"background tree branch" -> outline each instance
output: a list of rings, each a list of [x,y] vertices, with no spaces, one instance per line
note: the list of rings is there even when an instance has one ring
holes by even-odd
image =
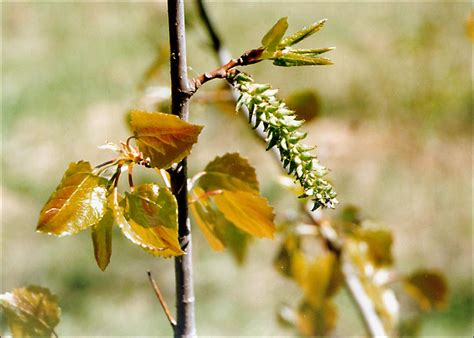
[[[348,292],[355,304],[367,330],[371,337],[388,337],[381,320],[376,312],[372,301],[365,291],[359,278],[352,264],[345,255],[342,255],[343,244],[341,238],[333,238],[332,234],[336,232],[325,231],[322,228],[321,234],[329,250],[333,251],[341,260],[342,269],[345,285]],[[212,47],[217,57],[219,64],[224,65],[228,63],[228,61],[232,59],[229,53],[223,46],[222,40],[219,37],[218,33],[211,20],[204,5],[202,0],[197,0],[197,4],[200,16],[210,38],[212,43]],[[307,213],[316,224],[320,224],[319,211],[313,212],[308,209]],[[256,128],[256,135],[265,143],[266,135],[261,128]],[[280,167],[280,156],[276,148],[271,148],[272,152]],[[234,100],[237,101],[239,95],[236,90],[230,87]],[[242,114],[248,119],[249,113],[245,106],[241,110]]]

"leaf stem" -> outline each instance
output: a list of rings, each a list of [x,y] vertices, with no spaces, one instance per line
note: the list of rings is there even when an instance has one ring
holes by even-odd
[[[170,310],[166,302],[163,297],[157,284],[153,278],[150,270],[147,271],[148,278],[154,292],[162,307],[166,315],[169,322],[173,329],[176,327],[176,321],[172,315]]]

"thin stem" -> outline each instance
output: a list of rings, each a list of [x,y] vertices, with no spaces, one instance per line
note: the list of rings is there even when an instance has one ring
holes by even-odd
[[[133,163],[129,163],[128,168],[128,180],[130,188],[131,191],[133,192],[135,188],[133,180],[133,169],[134,163],[132,162]]]
[[[367,330],[372,337],[388,337],[386,333],[381,320],[375,311],[372,301],[363,288],[360,280],[355,272],[351,262],[345,259],[343,263],[343,274],[345,285],[358,309]],[[212,41],[212,46],[220,64],[225,64],[229,58],[229,54],[223,47],[216,30],[207,14],[202,0],[197,0],[201,17],[205,26]],[[329,249],[333,251],[338,257],[341,255],[342,245],[339,238],[333,240],[330,230],[326,227],[320,229],[323,238]],[[256,128],[256,135],[265,143],[266,135],[263,130]],[[309,210],[308,214],[313,219],[318,218],[319,222],[318,214]],[[274,156],[280,167],[280,160],[278,151],[273,151]],[[235,101],[238,99],[238,94],[235,90],[231,90]],[[249,114],[248,109],[242,109],[242,113],[248,118]]]
[[[190,223],[188,218],[187,175],[187,160],[183,159],[174,170],[169,170],[172,191],[176,198],[178,206],[178,231],[180,243],[185,255],[175,258],[176,300],[177,317],[174,332],[174,337],[192,337],[196,335],[194,305],[194,296],[192,270],[192,247]],[[185,27],[184,0],[168,0],[168,23],[169,27],[171,84],[172,100],[171,108],[172,114],[178,116],[186,122],[188,118],[188,103],[193,91],[187,73]]]
[[[166,315],[169,322],[173,329],[176,327],[176,322],[172,315],[166,302],[163,297],[157,284],[153,278],[150,270],[147,271],[147,272],[150,283],[153,289],[155,294],[161,305]]]

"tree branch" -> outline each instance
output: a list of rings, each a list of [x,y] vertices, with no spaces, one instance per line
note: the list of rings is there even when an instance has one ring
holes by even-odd
[[[174,170],[169,170],[172,191],[176,198],[178,205],[178,231],[180,243],[185,255],[175,258],[176,300],[177,317],[174,332],[174,337],[191,337],[196,336],[194,306],[194,296],[192,272],[192,246],[190,226],[188,215],[187,188],[187,160],[183,159]],[[189,112],[188,107],[189,99],[192,94],[192,86],[188,78],[187,71],[186,50],[185,29],[184,0],[168,0],[168,17],[170,48],[170,69],[171,73],[172,113],[187,121]]]
[[[342,239],[340,239],[331,227],[324,226],[320,228],[321,235],[325,242],[329,250],[333,251],[337,256],[342,258],[342,267],[345,285],[361,316],[367,330],[371,336],[379,338],[388,337],[381,320],[376,312],[372,301],[365,291],[359,278],[354,270],[351,262],[345,257],[341,256],[343,246]],[[197,0],[200,15],[210,37],[212,41],[212,46],[220,64],[225,64],[229,58],[229,53],[225,50],[214,26],[207,13],[202,0]],[[314,212],[308,210],[307,213],[318,225],[321,220],[318,215],[318,211]],[[264,142],[266,142],[266,134],[258,127],[256,131],[257,136]],[[280,160],[278,151],[274,148],[272,148],[274,156],[280,166]],[[236,90],[231,89],[234,100],[238,100],[238,94]],[[248,118],[249,113],[247,109],[242,109],[242,113]]]
[[[162,295],[158,286],[153,278],[150,270],[148,270],[147,273],[149,280],[150,283],[154,292],[162,307],[167,317],[169,322],[173,329],[176,327],[176,322],[171,313]]]

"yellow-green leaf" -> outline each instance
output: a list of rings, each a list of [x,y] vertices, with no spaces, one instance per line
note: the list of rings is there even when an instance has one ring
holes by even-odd
[[[215,196],[213,198],[219,210],[223,213],[226,218],[240,229],[248,233],[257,237],[266,237],[273,238],[275,230],[273,209],[269,205],[266,199],[258,195],[244,191],[223,191],[223,193]]]
[[[109,263],[112,252],[112,230],[114,223],[114,219],[113,214],[111,209],[107,209],[107,211],[101,221],[91,228],[91,233],[94,250],[95,259],[100,269],[104,272]]]
[[[211,205],[210,200],[200,200],[190,204],[190,210],[197,224],[203,233],[209,244],[215,251],[221,251],[227,247],[239,264],[243,264],[251,237],[247,234],[240,230],[233,224],[226,219],[222,213],[217,210]]]
[[[293,235],[288,235],[285,239],[274,261],[274,268],[285,276],[290,278],[294,277],[294,271],[298,271],[301,266],[294,266],[299,264],[295,261],[299,260],[294,258],[300,250],[300,242],[298,237]]]
[[[283,53],[277,52],[272,59],[274,60],[273,64],[278,66],[289,67],[297,66],[318,65],[331,65],[334,63],[330,59],[323,57],[314,57],[309,55],[293,53],[294,52],[287,52]]]
[[[80,161],[75,163],[70,164],[55,192],[51,196],[41,211],[37,227],[37,231],[60,236],[75,234],[85,229],[94,225],[102,219],[106,210],[107,198],[107,180],[93,174],[91,166],[89,162]]]
[[[332,296],[337,291],[340,284],[340,280],[338,272],[337,260],[333,253],[329,252],[317,257],[311,264],[307,264],[305,269],[299,269],[299,273],[295,271],[295,278],[303,289],[305,295],[305,299],[313,306],[317,308],[321,307],[327,298]]]
[[[144,184],[135,188],[134,192],[126,193],[126,197],[128,208],[128,212],[127,217],[131,219],[138,224],[146,228],[159,226],[174,229],[178,229],[178,215],[176,199],[169,189],[153,184]]]
[[[405,291],[417,302],[423,311],[427,311],[435,309],[440,310],[447,306],[448,293],[448,289],[446,281],[443,275],[437,271],[423,270],[418,270],[406,278],[405,278],[403,283]]]
[[[333,302],[326,300],[320,307],[316,307],[305,301],[299,306],[298,313],[297,326],[301,334],[311,337],[322,336],[329,336],[329,333],[335,328],[337,317],[337,309]]]
[[[293,45],[299,42],[315,33],[321,29],[324,25],[327,20],[325,19],[324,19],[314,23],[310,26],[299,31],[292,35],[287,37],[282,40],[278,47],[281,49],[282,48],[288,47]]]
[[[58,305],[57,297],[51,293],[48,289],[36,286],[29,286],[22,288],[17,288],[12,291],[0,295],[0,304],[4,311],[11,333],[13,337],[30,337],[45,336],[50,337],[54,334],[54,329],[58,324],[60,319],[61,311]]]
[[[391,265],[393,262],[392,250],[393,238],[392,232],[388,228],[380,227],[365,227],[356,229],[356,236],[361,240],[365,242],[368,246],[369,254],[373,263],[377,266],[387,265]]]
[[[206,200],[202,201],[198,201],[190,204],[190,210],[197,224],[201,230],[209,244],[214,250],[219,251],[224,250],[225,246],[224,241],[221,234],[218,232],[217,225],[218,220],[217,219],[218,215],[211,207],[209,201]]]
[[[118,198],[118,194],[115,188],[109,199],[109,206],[113,211],[115,222],[117,223],[125,237],[129,239],[133,243],[139,246],[146,251],[156,256],[161,256],[165,257],[178,256],[184,254],[180,247],[178,239],[178,228],[169,228],[161,226],[157,226],[152,228],[146,228],[141,226],[134,221],[125,217],[123,208],[119,205]],[[123,204],[126,206],[126,200]]]
[[[190,154],[192,146],[197,142],[198,136],[202,129],[202,126],[194,125],[181,120],[176,116],[168,114],[140,111],[136,110],[131,112],[131,126],[137,141],[138,146],[145,156],[150,158],[152,166],[164,169],[169,168],[172,164],[180,161]]]
[[[204,175],[199,180],[199,186],[206,191],[222,190],[237,191],[247,191],[257,193],[259,189],[255,169],[250,164],[247,159],[243,158],[237,153],[227,153],[221,157],[217,157],[206,166]]]
[[[266,33],[261,42],[263,46],[267,51],[271,52],[275,51],[277,46],[280,42],[284,35],[288,27],[288,17],[283,17],[277,21],[273,27]]]

